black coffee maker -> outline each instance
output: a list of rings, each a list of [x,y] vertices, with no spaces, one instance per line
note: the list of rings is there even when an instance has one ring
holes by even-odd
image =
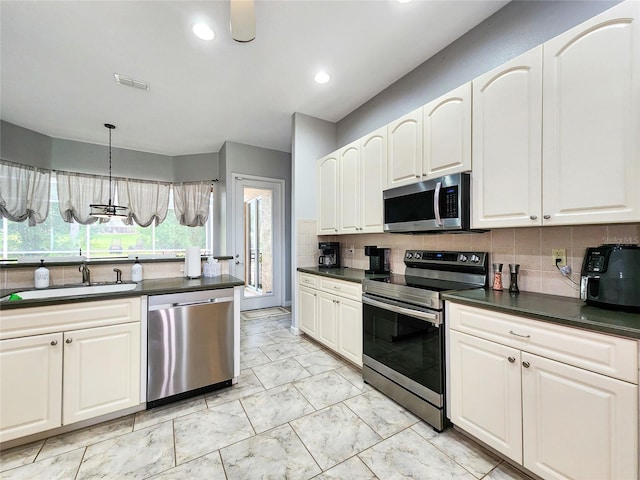
[[[364,249],[365,256],[369,256],[370,266],[366,273],[369,274],[379,274],[390,273],[390,248],[379,248],[376,246],[365,246]]]
[[[318,248],[322,251],[322,255],[319,256],[319,267],[324,268],[340,268],[340,242],[319,242],[319,246]]]

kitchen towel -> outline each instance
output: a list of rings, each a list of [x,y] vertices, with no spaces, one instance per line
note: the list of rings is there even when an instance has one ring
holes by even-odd
[[[199,278],[201,275],[201,257],[200,253],[201,249],[197,246],[187,247],[186,253],[185,270],[186,277],[191,278]]]

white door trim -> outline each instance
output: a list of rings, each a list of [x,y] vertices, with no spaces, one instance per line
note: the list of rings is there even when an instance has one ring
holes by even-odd
[[[238,230],[238,224],[240,220],[244,231],[244,202],[240,207],[237,203],[238,190],[237,185],[237,180],[247,180],[251,182],[267,182],[269,188],[274,188],[274,207],[278,203],[278,209],[274,208],[274,258],[275,256],[275,246],[279,249],[279,258],[274,259],[274,287],[277,282],[277,290],[272,297],[277,306],[284,306],[285,290],[285,259],[286,252],[285,245],[285,180],[281,179],[231,172],[232,181],[231,190],[231,210],[232,214],[231,231],[231,242],[234,258],[231,263],[231,274],[244,280],[244,270],[239,272],[235,263],[237,254]],[[245,301],[241,301],[241,310],[246,309],[243,305]],[[247,261],[243,258],[243,264]],[[279,200],[275,197],[279,196]]]

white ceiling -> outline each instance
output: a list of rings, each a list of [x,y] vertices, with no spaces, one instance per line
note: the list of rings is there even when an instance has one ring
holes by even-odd
[[[103,123],[114,123],[113,146],[170,155],[217,152],[226,140],[285,151],[291,150],[291,114],[297,112],[336,122],[502,7],[508,1],[419,1],[401,4],[393,0],[258,0],[256,6],[257,38],[249,44],[234,43],[229,34],[229,10],[228,1],[30,1],[2,0],[0,4],[1,28],[1,119],[58,138],[106,144],[108,135]],[[217,36],[210,42],[201,41],[190,32],[193,23],[203,20],[209,23]],[[114,72],[151,83],[149,92],[115,84]],[[312,78],[321,67],[332,75],[330,83],[317,85]]]

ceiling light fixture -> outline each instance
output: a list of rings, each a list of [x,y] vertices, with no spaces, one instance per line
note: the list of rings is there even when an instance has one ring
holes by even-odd
[[[215,35],[212,29],[206,24],[203,23],[193,24],[192,30],[195,35],[199,38],[203,40],[207,40],[208,41],[213,39]]]
[[[413,0],[397,0],[398,3],[402,3],[402,4],[411,2]]]
[[[111,131],[117,127],[111,124],[103,124],[109,131],[109,199],[107,205],[101,204],[90,204],[90,215],[97,218],[108,219],[115,217],[123,218],[127,216],[127,208],[122,206],[112,205],[112,179],[111,170],[112,158],[111,135]]]
[[[315,75],[314,79],[317,83],[322,84],[329,82],[330,78],[331,78],[329,74],[323,71],[320,71]]]

